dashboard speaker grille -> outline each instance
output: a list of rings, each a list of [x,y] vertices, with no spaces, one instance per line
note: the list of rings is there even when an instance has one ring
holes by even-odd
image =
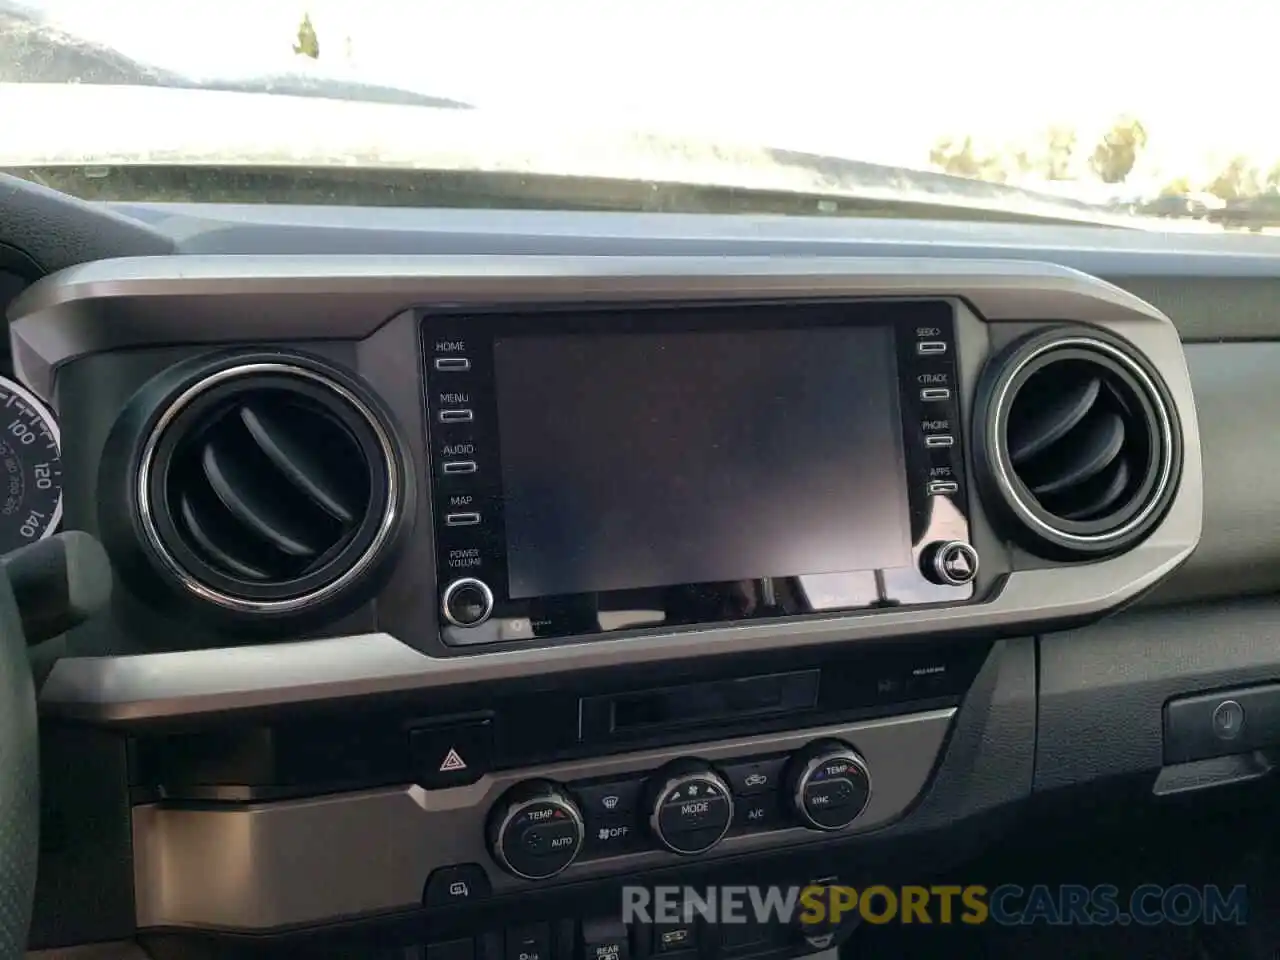
[[[280,363],[255,363],[221,369],[192,384],[166,406],[143,453],[139,493],[143,525],[155,549],[190,592],[230,609],[253,613],[292,612],[320,602],[348,585],[369,564],[385,542],[396,519],[398,496],[397,456],[389,433],[369,406],[348,386],[311,368]]]
[[[1015,524],[1012,532],[1055,555],[1077,558],[1115,553],[1137,543],[1160,518],[1176,486],[1180,449],[1173,408],[1158,378],[1128,346],[1099,336],[1056,333],[1021,344],[994,365],[994,380],[988,391],[987,439],[978,449],[990,488],[1002,501]]]

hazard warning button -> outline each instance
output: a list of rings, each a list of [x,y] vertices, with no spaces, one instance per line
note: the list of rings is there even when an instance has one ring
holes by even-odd
[[[493,730],[490,718],[463,722],[419,727],[410,731],[410,749],[415,781],[428,790],[468,785],[475,782],[490,770],[493,747]]]

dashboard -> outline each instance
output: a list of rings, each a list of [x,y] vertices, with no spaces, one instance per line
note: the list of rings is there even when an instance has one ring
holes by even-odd
[[[23,236],[1,238],[42,266],[8,308],[18,426],[5,427],[28,513],[99,538],[116,576],[110,611],[66,636],[44,670],[40,694],[46,813],[65,827],[42,855],[34,942],[51,946],[135,936],[245,938],[275,945],[428,941],[454,960],[484,952],[494,905],[552,954],[665,953],[651,935],[605,922],[623,882],[733,876],[748,868],[799,883],[892,868],[918,851],[959,863],[1038,793],[1139,776],[1151,794],[1202,786],[1240,750],[1166,725],[1167,704],[1265,680],[1280,662],[1267,628],[1279,546],[1265,524],[1277,495],[1252,481],[1274,458],[1238,420],[1241,409],[1271,409],[1279,354],[1251,308],[1202,333],[1203,286],[1274,284],[1251,259],[1184,248],[1115,250],[1036,246],[1037,229],[996,225],[959,236],[938,225],[554,215],[432,215],[387,226],[373,214],[176,207],[87,208],[31,191],[22,201],[96,228],[104,253],[64,263]],[[716,941],[703,954],[755,956],[783,943]],[[115,892],[89,903],[86,876]]]

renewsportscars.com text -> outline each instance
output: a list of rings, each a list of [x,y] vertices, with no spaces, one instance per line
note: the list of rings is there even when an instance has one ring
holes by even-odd
[[[1234,887],[1147,884],[1125,893],[1113,885],[1036,885],[1028,887],[1010,884],[991,887],[981,885],[871,886],[812,885],[804,887],[751,886],[687,887],[624,887],[621,919],[628,923],[680,924],[699,919],[716,924],[773,924],[830,925],[857,918],[867,923],[1040,925],[1067,926],[1245,924],[1248,913],[1248,892],[1242,884]]]

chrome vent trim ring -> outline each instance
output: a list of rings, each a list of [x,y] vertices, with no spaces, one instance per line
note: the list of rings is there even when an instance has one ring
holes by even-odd
[[[1164,393],[1140,363],[1121,348],[1098,338],[1074,335],[1050,340],[1031,351],[1003,374],[1003,382],[996,395],[986,427],[987,442],[997,482],[1019,520],[1035,532],[1072,544],[1094,549],[1122,541],[1143,527],[1163,505],[1177,474],[1177,444],[1172,415]],[[1143,391],[1154,412],[1160,450],[1157,476],[1141,507],[1135,514],[1113,528],[1098,533],[1086,534],[1072,532],[1045,521],[1028,502],[1011,460],[1006,433],[1010,411],[1021,375],[1028,366],[1050,353],[1071,347],[1101,354],[1120,366],[1134,379]]]
[[[335,597],[366,572],[390,541],[398,523],[402,497],[400,471],[396,443],[374,410],[346,386],[318,371],[293,363],[260,361],[229,366],[198,379],[169,402],[146,436],[138,462],[138,472],[134,489],[138,519],[149,548],[184,589],[204,601],[233,612],[279,615],[300,612]],[[168,428],[198,398],[213,389],[233,381],[264,375],[301,379],[331,392],[358,414],[371,431],[380,452],[387,490],[385,506],[372,540],[351,565],[332,580],[306,592],[286,598],[263,600],[241,597],[209,586],[186,569],[167,547],[156,523],[150,489],[157,450]]]

